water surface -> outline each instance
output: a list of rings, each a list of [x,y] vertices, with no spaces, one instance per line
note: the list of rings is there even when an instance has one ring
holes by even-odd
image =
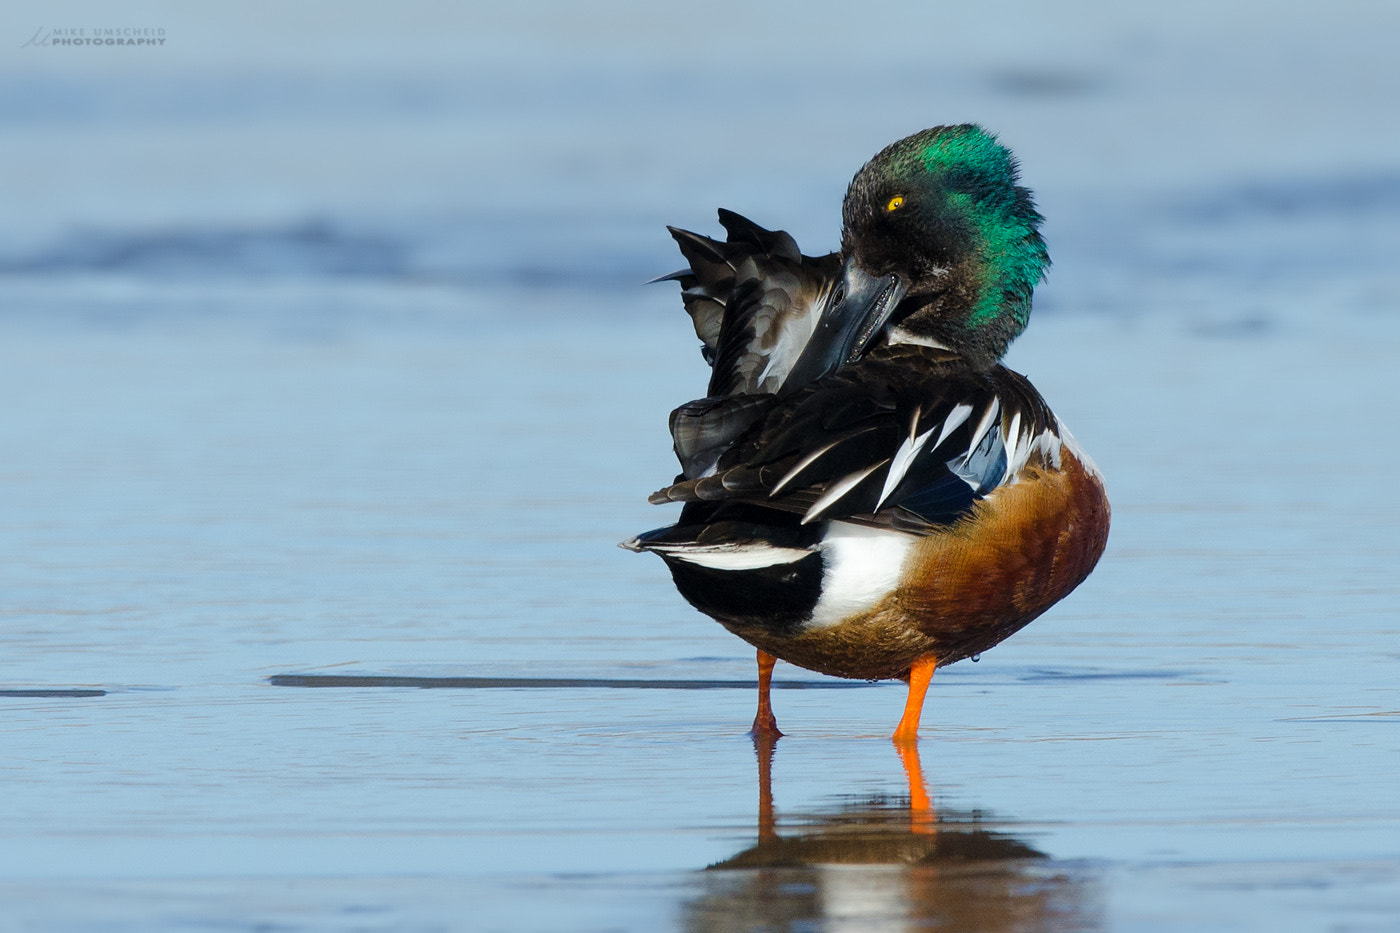
[[[6,57],[0,195],[0,492],[0,926],[28,930],[422,930],[1395,929],[1400,910],[1400,729],[1396,437],[1389,429],[1400,345],[1398,134],[1374,107],[1399,89],[1386,10],[1123,13],[1080,5],[1066,25],[1014,5],[1001,32],[977,16],[915,23],[962,31],[959,47],[933,58],[903,31],[866,68],[826,68],[852,41],[838,11],[814,9],[798,31],[808,45],[670,38],[690,21],[622,9],[615,29],[554,9],[543,32],[503,14],[409,11],[443,27],[428,38],[374,11],[332,22],[308,6],[288,12],[287,37],[246,20],[149,8],[177,37],[165,58]],[[752,651],[683,604],[660,563],[614,545],[673,516],[644,498],[675,473],[664,420],[706,377],[673,286],[638,283],[677,266],[663,222],[712,231],[715,205],[793,230],[813,252],[836,245],[840,191],[861,160],[906,131],[968,116],[995,126],[1023,157],[1057,264],[1010,364],[1027,373],[1105,471],[1115,515],[1108,553],[1081,590],[1003,646],[935,676],[915,779],[887,739],[904,701],[899,685],[844,684],[781,665],[775,703],[785,736],[767,761],[743,734],[752,714]],[[755,13],[765,30],[789,23],[775,6]]]

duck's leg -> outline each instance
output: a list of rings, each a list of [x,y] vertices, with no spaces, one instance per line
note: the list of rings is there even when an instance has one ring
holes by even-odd
[[[913,662],[909,677],[909,690],[903,716],[892,737],[896,745],[912,744],[917,742],[918,727],[925,695],[937,664],[936,659],[932,657],[926,657]]]
[[[777,659],[759,648],[757,652],[757,659],[759,679],[758,686],[758,708],[750,734],[756,739],[763,738],[775,740],[783,735],[778,729],[771,704],[770,695],[772,672]]]

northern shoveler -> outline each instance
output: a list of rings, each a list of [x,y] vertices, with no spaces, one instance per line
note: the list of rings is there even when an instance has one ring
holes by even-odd
[[[712,371],[707,396],[675,409],[669,423],[682,473],[650,501],[685,503],[678,522],[625,541],[622,547],[661,555],[685,599],[758,649],[760,691],[755,736],[780,736],[767,693],[775,658],[839,678],[907,679],[910,690],[895,742],[915,740],[925,692],[934,669],[984,652],[1024,626],[1074,589],[1093,569],[1107,542],[1110,509],[1100,474],[1027,379],[997,362],[1028,323],[1033,289],[1049,264],[1038,215],[1010,152],[979,126],[969,124],[931,128],[887,146],[855,175],[844,200],[841,252],[815,258],[802,255],[792,238],[721,209],[726,242],[670,227],[689,268],[662,278],[676,280]]]

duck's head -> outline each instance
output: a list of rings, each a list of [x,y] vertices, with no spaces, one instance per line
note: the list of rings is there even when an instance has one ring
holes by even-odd
[[[930,128],[894,143],[876,155],[854,177],[843,204],[843,278],[823,316],[823,326],[845,330],[833,343],[852,360],[880,340],[940,346],[958,353],[980,368],[994,364],[1027,325],[1033,288],[1042,278],[1050,260],[1038,229],[1041,222],[1028,190],[1019,186],[1016,159],[993,135],[974,124]]]

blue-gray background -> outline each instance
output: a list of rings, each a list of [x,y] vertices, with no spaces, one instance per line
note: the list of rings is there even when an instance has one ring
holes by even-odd
[[[664,416],[706,378],[673,286],[639,283],[679,265],[663,223],[712,232],[717,205],[792,232],[809,253],[835,247],[845,182],[883,144],[935,123],[979,121],[1015,149],[1044,214],[1054,267],[1010,363],[1027,372],[1106,472],[1116,513],[1109,553],[1079,593],[981,662],[939,673],[925,715],[924,766],[939,806],[986,811],[1092,887],[1084,915],[1106,928],[1387,928],[1400,908],[1397,568],[1394,402],[1400,333],[1399,7],[1388,3],[588,4],[20,3],[0,12],[0,688],[101,688],[101,698],[0,698],[0,928],[118,930],[279,923],[294,929],[654,929],[693,923],[701,869],[753,841],[752,696],[741,691],[299,691],[265,684],[282,672],[744,678],[751,652],[681,602],[658,562],[614,550],[614,542],[669,519],[644,496],[673,473]],[[778,812],[902,791],[904,776],[886,738],[902,702],[898,688],[779,693]],[[162,47],[42,45],[51,29],[164,29]],[[843,900],[809,917],[820,928],[905,929],[894,895],[877,922]]]

